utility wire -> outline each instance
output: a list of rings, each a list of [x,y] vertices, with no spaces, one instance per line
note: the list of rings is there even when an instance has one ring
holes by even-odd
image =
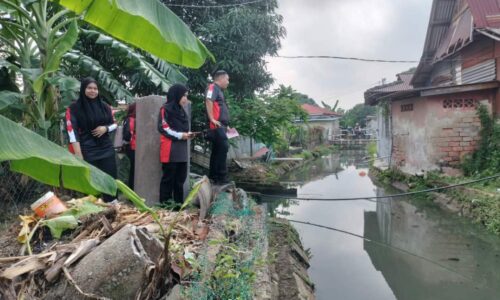
[[[319,55],[298,55],[294,56],[288,55],[277,55],[268,57],[272,57],[290,59],[326,59],[349,60],[367,62],[393,63],[429,63],[450,62],[457,61],[461,62],[477,60],[482,60],[495,59],[500,57],[500,56],[486,56],[482,57],[460,58],[446,58],[439,60],[430,59],[414,60],[401,60],[381,59],[377,59],[354,57],[341,56]]]
[[[212,5],[201,5],[181,4],[165,4],[169,7],[178,7],[197,8],[217,8],[232,7],[243,6],[256,3],[268,1],[266,0],[255,0],[253,1],[249,1],[245,2],[228,4]]]
[[[280,58],[297,59],[309,59],[314,58],[314,59],[318,58],[323,59],[332,59],[347,60],[351,60],[367,62],[374,62],[395,63],[419,63],[419,61],[413,60],[389,60],[377,59],[373,59],[354,57],[332,56],[286,56],[278,55],[274,57],[276,57]]]
[[[290,219],[286,219],[289,221],[295,223],[313,226],[330,230],[334,231],[362,239],[375,244],[393,249],[428,262],[432,264],[440,267],[448,271],[458,275],[473,282],[473,278],[464,275],[440,263],[419,255],[410,252],[404,249],[384,243],[374,240],[368,238],[364,236],[360,235],[344,230],[322,225]]]
[[[307,201],[344,201],[355,201],[376,199],[395,198],[409,196],[437,191],[445,190],[457,187],[462,186],[468,185],[493,179],[500,178],[500,173],[492,176],[482,178],[475,180],[465,182],[441,187],[434,188],[417,191],[390,195],[380,196],[357,197],[345,198],[309,198],[291,197],[284,195],[283,196],[277,195],[272,195],[257,193],[248,193],[259,196],[269,198],[276,198],[281,199],[285,198],[294,200]]]

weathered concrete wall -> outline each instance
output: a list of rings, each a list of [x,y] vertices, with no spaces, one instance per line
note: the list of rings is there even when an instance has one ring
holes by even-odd
[[[383,108],[379,106],[377,109],[377,113],[376,117],[377,125],[377,152],[378,156],[386,158],[387,159],[382,159],[382,162],[388,162],[391,154],[392,140],[392,131],[391,118],[390,105],[387,109],[387,111]]]
[[[134,186],[136,191],[141,197],[145,198],[148,204],[157,204],[159,201],[159,191],[160,181],[162,173],[160,159],[160,135],[157,129],[157,122],[161,105],[166,101],[165,97],[155,96],[150,96],[137,99],[137,106],[136,110],[137,118],[136,124],[137,145],[136,149],[135,178]]]
[[[374,137],[376,137],[379,130],[378,124],[378,120],[376,115],[374,116],[368,116],[366,119],[366,133],[371,135]]]
[[[465,154],[470,153],[475,149],[479,137],[480,123],[476,113],[475,106],[466,100],[471,99],[477,103],[487,104],[490,108],[496,96],[491,90],[484,92],[466,93],[429,97],[416,98],[393,102],[391,106],[393,127],[393,164],[406,173],[415,174],[439,168],[439,164],[444,165],[458,165]],[[402,111],[404,105],[414,105],[412,110]],[[444,100],[452,100],[445,104]]]
[[[136,129],[137,141],[135,171],[135,180],[134,184],[135,190],[140,196],[146,199],[147,203],[151,205],[159,203],[159,190],[162,173],[160,158],[160,134],[157,129],[157,123],[161,106],[166,101],[165,97],[155,96],[150,96],[137,99],[137,113]],[[187,196],[189,185],[189,179],[187,179],[184,185],[184,196]],[[187,109],[189,115],[190,106]]]

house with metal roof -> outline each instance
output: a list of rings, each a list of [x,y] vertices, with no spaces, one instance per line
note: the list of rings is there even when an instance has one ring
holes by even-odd
[[[302,104],[301,106],[304,111],[308,114],[308,122],[307,126],[321,128],[323,132],[323,139],[326,141],[333,141],[335,135],[340,135],[340,130],[339,123],[342,116],[339,114],[329,109],[309,104]]]
[[[390,84],[376,87],[365,91],[365,105],[379,105],[379,128],[387,128],[385,139],[383,130],[379,130],[379,156],[390,156],[389,164],[411,174],[420,173],[446,166],[457,166],[464,156],[474,151],[479,140],[480,122],[476,114],[476,109],[479,104],[487,105],[493,115],[500,116],[499,70],[500,54],[500,6],[497,0],[434,0],[432,7],[423,53],[417,68],[411,74],[403,73],[398,75],[398,80]]]

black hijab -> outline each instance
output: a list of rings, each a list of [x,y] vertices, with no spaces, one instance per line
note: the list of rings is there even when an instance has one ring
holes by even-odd
[[[167,115],[167,121],[172,128],[177,131],[189,131],[189,122],[187,114],[183,107],[180,104],[182,97],[187,93],[188,89],[184,85],[180,84],[175,84],[168,89],[167,96],[167,103],[165,104],[165,108]]]
[[[71,110],[74,111],[77,119],[78,125],[82,130],[84,132],[89,132],[101,125],[109,125],[113,123],[113,118],[109,107],[98,95],[96,99],[90,99],[85,95],[85,91],[88,85],[92,83],[97,85],[97,81],[90,77],[82,79],[81,83],[80,92],[78,100],[72,105]]]
[[[179,102],[182,98],[187,92],[188,90],[184,85],[180,84],[173,84],[169,89],[167,93],[167,103],[173,102],[178,104],[180,106]]]

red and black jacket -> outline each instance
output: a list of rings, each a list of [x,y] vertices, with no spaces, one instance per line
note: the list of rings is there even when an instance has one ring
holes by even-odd
[[[188,145],[186,140],[182,140],[182,132],[189,132],[190,128],[189,123],[189,117],[185,110],[178,104],[173,102],[170,102],[165,104],[161,107],[158,122],[158,130],[161,134],[160,141],[160,160],[162,163],[177,162],[188,162]]]
[[[221,88],[217,84],[213,83],[208,86],[206,94],[206,99],[213,102],[213,109],[212,113],[215,120],[219,121],[223,126],[229,126],[229,113],[227,104],[225,100],[224,95]],[[210,129],[216,129],[216,125],[209,121],[209,125]]]
[[[123,126],[123,140],[129,143],[129,146],[131,150],[135,150],[136,148],[136,126],[135,121],[136,121],[135,117],[130,116],[125,119]]]

